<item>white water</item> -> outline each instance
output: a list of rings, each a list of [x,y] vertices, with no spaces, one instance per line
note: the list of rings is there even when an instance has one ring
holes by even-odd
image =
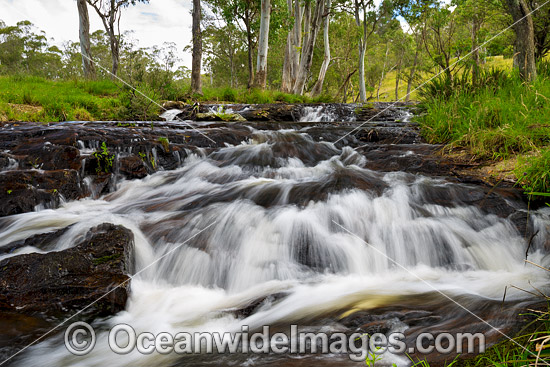
[[[90,228],[104,222],[124,225],[135,233],[136,270],[144,269],[172,249],[178,249],[134,278],[126,311],[96,324],[107,327],[125,322],[140,332],[237,331],[242,324],[253,328],[277,323],[288,324],[319,318],[332,310],[365,308],[388,305],[401,297],[413,297],[436,289],[452,297],[467,295],[500,301],[506,285],[542,287],[548,280],[543,270],[524,265],[525,242],[510,222],[493,215],[485,215],[478,208],[461,206],[451,208],[425,203],[426,192],[434,187],[450,187],[445,181],[398,173],[381,174],[364,168],[365,158],[348,148],[338,152],[330,143],[314,143],[307,135],[289,131],[256,133],[256,139],[246,144],[223,148],[209,157],[193,155],[177,171],[159,172],[140,181],[122,182],[116,192],[99,200],[84,200],[67,203],[59,209],[28,213],[7,218],[11,222],[0,234],[0,246],[36,234],[73,225],[62,237],[56,251],[70,247]],[[17,363],[21,366],[166,366],[176,363],[174,355],[116,355],[107,347],[107,331],[101,331],[94,352],[84,357],[71,356],[61,343],[61,337],[52,338],[29,349]],[[304,195],[309,186],[321,187],[334,176],[342,173],[383,180],[388,186],[381,195],[356,189],[335,192],[303,206],[293,204],[293,197]],[[282,158],[274,153],[275,142],[292,140],[305,149],[328,152],[330,157],[311,166],[296,157]],[[266,304],[248,318],[240,319],[228,310],[241,308],[253,301],[280,292],[287,294],[280,302]],[[537,224],[548,225],[549,209],[538,212]],[[530,255],[530,260],[545,265],[549,263],[539,251]],[[525,294],[509,289],[507,299],[524,298]],[[210,228],[188,243],[183,243],[213,222]],[[271,205],[266,207],[254,204],[269,196]],[[389,258],[406,267],[406,271],[394,265]],[[354,233],[357,237],[341,229],[334,222]],[[270,162],[269,166],[258,166],[257,162]],[[20,252],[34,251],[27,247]]]
[[[301,116],[299,118],[299,122],[323,122],[346,121],[355,121],[355,115],[352,111],[358,106],[354,105],[341,105],[340,104],[341,108],[347,109],[346,113],[338,112],[334,110],[335,105],[321,105],[317,106],[305,106],[301,112]]]
[[[163,112],[160,116],[162,118],[166,120],[164,121],[173,121],[177,119],[177,115],[181,113],[183,111],[179,109],[171,109]]]

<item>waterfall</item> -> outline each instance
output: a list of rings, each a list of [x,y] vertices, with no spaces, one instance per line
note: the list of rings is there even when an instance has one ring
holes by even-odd
[[[125,322],[139,331],[236,331],[244,324],[256,329],[260,326],[303,322],[320,328],[329,316],[337,323],[341,314],[351,310],[390,306],[397,299],[410,299],[438,291],[467,301],[474,312],[488,300],[500,301],[506,285],[543,287],[547,281],[547,274],[539,268],[524,266],[526,243],[511,221],[464,203],[459,198],[481,192],[479,188],[402,172],[378,172],[366,168],[366,158],[349,147],[339,148],[330,143],[314,141],[308,134],[292,130],[268,131],[255,130],[249,142],[204,153],[191,154],[179,169],[171,171],[160,171],[141,180],[119,182],[116,191],[97,200],[87,199],[66,203],[58,209],[27,213],[0,219],[0,246],[38,234],[70,226],[52,251],[70,248],[92,227],[104,222],[124,225],[134,233],[137,276],[132,281],[130,300],[124,313],[94,323],[100,330],[96,347],[90,354],[80,357],[68,355],[59,336],[30,347],[16,363],[22,366],[66,366],[185,365],[186,358],[169,355],[113,354],[107,345],[108,328]],[[333,118],[307,106],[301,120],[318,121]],[[249,315],[241,316],[234,311],[274,295],[278,296],[264,302]],[[543,265],[549,265],[538,241],[529,259]],[[549,208],[532,213],[538,226],[547,225],[550,212]],[[527,294],[509,288],[507,300],[523,300]],[[434,192],[451,199],[452,206],[434,198]],[[36,248],[21,248],[20,253],[44,251]],[[261,360],[250,359],[249,364],[262,365]],[[371,306],[363,304],[367,298]]]

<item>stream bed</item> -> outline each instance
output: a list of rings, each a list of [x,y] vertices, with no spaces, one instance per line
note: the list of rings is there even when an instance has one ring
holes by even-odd
[[[411,119],[408,105],[385,110],[384,104],[358,114],[356,105],[295,107],[287,121],[252,120],[230,123],[181,119],[159,123],[141,122],[71,122],[46,126],[27,124],[5,126],[1,132],[4,186],[30,176],[36,197],[25,191],[17,201],[10,202],[19,188],[0,198],[0,260],[9,261],[28,253],[47,253],[69,249],[79,242],[91,228],[107,223],[122,226],[133,233],[132,274],[127,302],[121,311],[87,320],[97,331],[96,347],[83,357],[70,354],[63,343],[64,326],[10,360],[16,366],[360,366],[346,354],[332,353],[141,354],[136,350],[124,355],[114,353],[108,345],[109,330],[117,324],[129,324],[138,333],[218,332],[257,331],[268,325],[272,332],[288,332],[292,324],[307,332],[379,334],[403,333],[407,350],[421,333],[483,333],[488,346],[514,333],[520,323],[519,312],[539,301],[531,295],[511,287],[547,289],[548,273],[524,262],[527,248],[529,261],[548,267],[550,208],[529,209],[521,193],[512,187],[491,187],[473,178],[457,175],[456,168],[436,153],[440,147],[424,143]],[[25,332],[39,337],[59,319],[44,317],[44,325],[4,318],[3,355],[7,358],[25,344],[12,345]],[[101,150],[102,142],[114,156],[112,172],[107,175],[94,153]],[[406,354],[385,353],[377,364],[404,366],[411,364]],[[426,358],[435,364],[452,361],[457,353],[411,353],[414,358]],[[44,233],[59,233],[48,246],[36,246],[24,240]],[[58,172],[69,172],[66,186],[55,188]]]

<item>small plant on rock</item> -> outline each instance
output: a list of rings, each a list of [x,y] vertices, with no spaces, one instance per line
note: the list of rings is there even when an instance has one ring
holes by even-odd
[[[110,153],[107,147],[105,142],[103,142],[99,150],[93,153],[94,156],[97,160],[97,164],[96,171],[97,174],[103,173],[101,172],[107,173],[111,172],[113,167],[113,163],[115,155]]]
[[[159,137],[158,140],[161,145],[162,145],[165,152],[169,152],[170,148],[169,141],[166,137]]]

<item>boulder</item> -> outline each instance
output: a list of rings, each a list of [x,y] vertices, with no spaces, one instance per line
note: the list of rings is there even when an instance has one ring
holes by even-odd
[[[110,224],[103,224],[91,229],[80,244],[62,251],[50,252],[44,254],[34,253],[15,256],[0,261],[0,312],[15,312],[22,314],[34,315],[38,314],[59,319],[71,316],[91,304],[81,315],[91,318],[107,315],[111,315],[124,309],[128,297],[130,274],[133,268],[133,235],[131,231],[121,226]]]
[[[195,119],[198,121],[216,121],[235,122],[239,122],[246,121],[241,115],[236,113],[222,112],[206,112],[204,113],[197,113]]]
[[[32,211],[39,205],[47,207],[55,207],[60,203],[61,195],[66,201],[80,199],[85,196],[85,190],[81,184],[78,172],[75,170],[67,169],[65,170],[46,171],[32,170],[17,170],[0,172],[0,217]]]
[[[61,321],[81,311],[72,321],[82,320],[90,321],[98,317],[112,315],[124,309],[128,298],[130,276],[133,266],[133,233],[126,228],[111,224],[103,224],[91,229],[77,246],[61,251],[42,254],[34,253],[15,256],[0,261],[0,327],[3,331],[0,341],[0,357],[8,358],[25,346],[47,333]],[[52,242],[55,235],[61,235],[65,230],[60,230],[44,236],[36,236],[38,241]]]

